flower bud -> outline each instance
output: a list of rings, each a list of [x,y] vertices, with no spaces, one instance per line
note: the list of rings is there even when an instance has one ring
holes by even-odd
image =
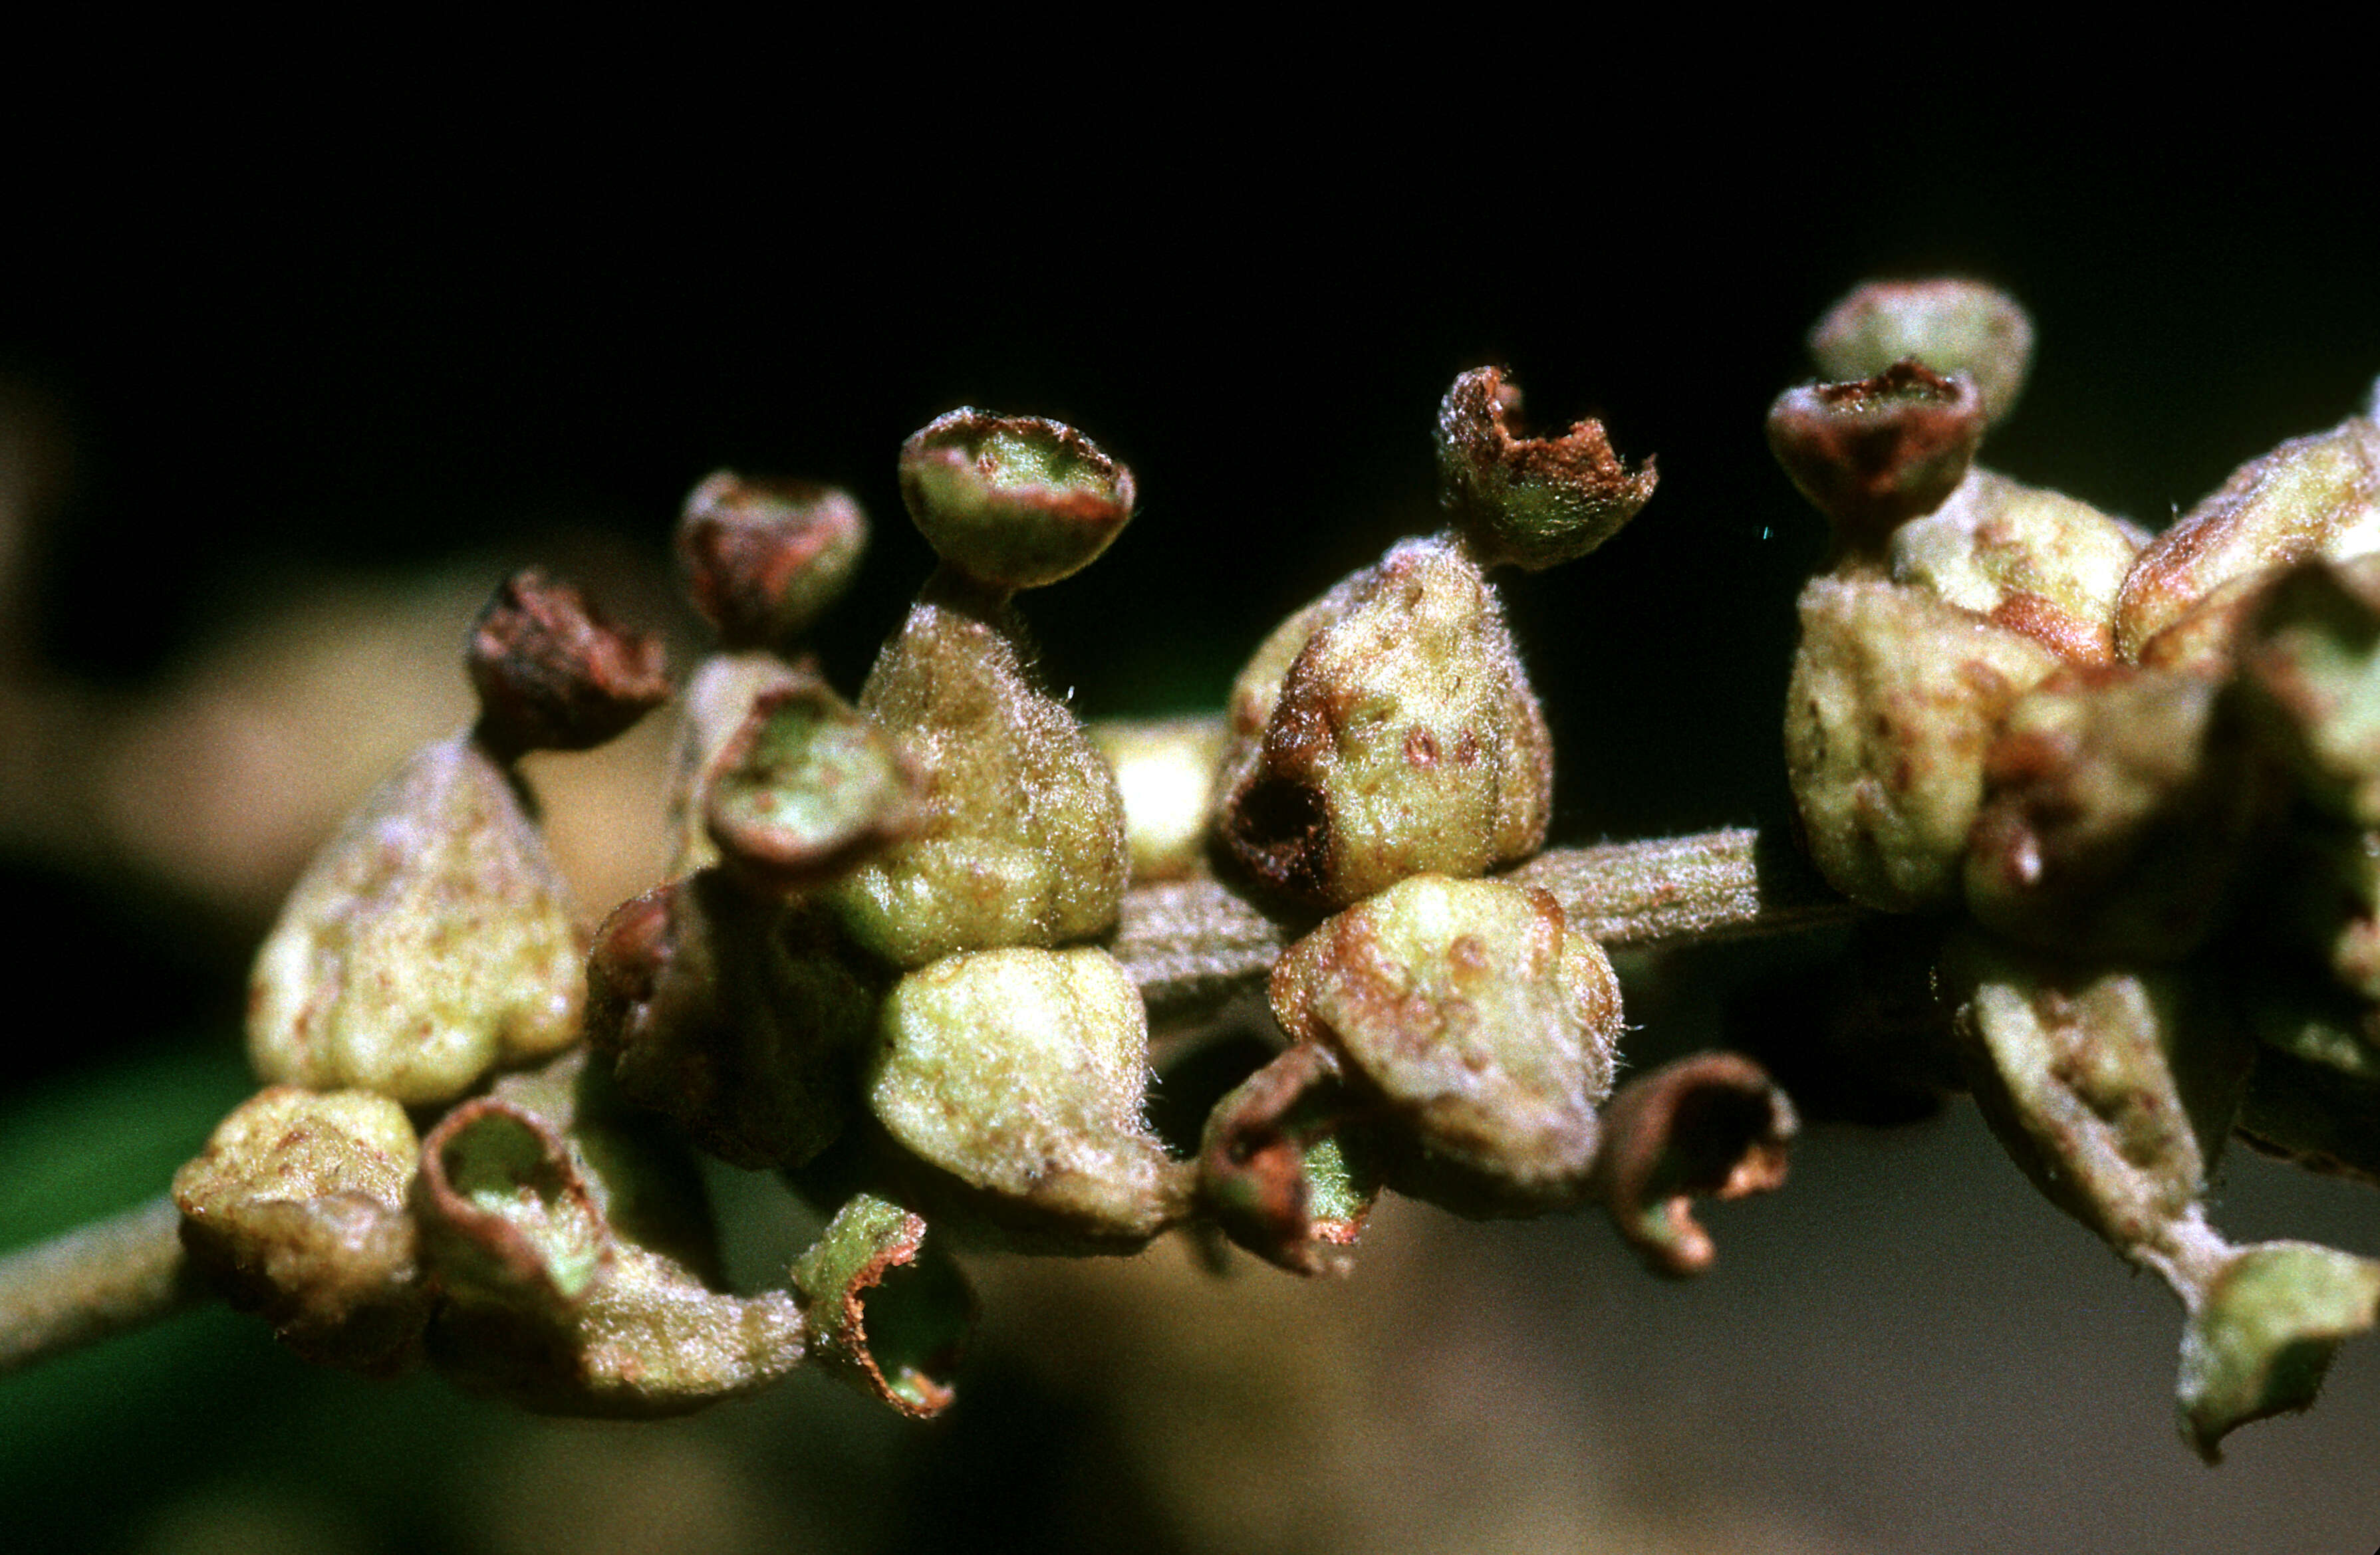
[[[616,910],[601,928],[587,966],[589,1041],[627,1099],[677,1119],[702,1148],[739,1166],[800,1165],[841,1138],[848,1120],[851,1065],[874,1021],[877,996],[820,912],[759,898],[719,870],[708,870],[649,892]]]
[[[2121,582],[2147,537],[2135,528],[2074,500],[1980,469],[1972,471],[1939,508],[1894,530],[1889,548],[1893,581],[1927,589],[1950,603],[2034,637],[2072,663],[2104,663],[2114,657],[2111,620]]]
[[[1964,872],[1967,904],[1977,921],[2015,941],[2069,955],[2168,962],[2201,945],[2226,901],[2265,789],[2238,718],[2222,716],[2216,687],[2198,678],[2111,666],[2062,671],[2017,701],[1985,761],[1986,795],[1973,830]]]
[[[2294,440],[2238,468],[2225,485],[2176,522],[2142,552],[2121,588],[2114,626],[2117,651],[2127,658],[2137,657],[2150,638],[2185,615],[2192,606],[2227,582],[2265,568],[2319,558],[2337,561],[2380,550],[2380,426],[2357,416],[2325,433]]]
[[[1870,579],[1819,577],[1805,587],[1800,601],[1802,633],[1788,694],[1785,743],[1788,768],[1809,853],[1830,885],[1864,905],[1890,912],[1944,908],[1956,897],[1968,836],[1983,798],[1985,756],[2009,707],[2061,662],[2041,643],[1920,591]]]
[[[687,498],[675,536],[679,561],[694,602],[718,632],[724,649],[788,651],[846,589],[868,541],[868,522],[857,503],[841,489],[812,483],[748,480],[724,469],[707,477]]]
[[[917,778],[890,738],[813,675],[797,684],[769,691],[759,698],[745,726],[712,765],[706,808],[709,833],[731,868],[771,892],[787,894],[818,889],[911,834],[918,822]]]
[[[1944,378],[1915,360],[1901,360],[1869,377],[1848,381],[1809,384],[1787,391],[1773,403],[1767,419],[1768,446],[1796,488],[1832,522],[1839,548],[1870,555],[1880,549],[1900,524],[1937,508],[1966,476],[1983,430],[1983,406],[1972,380],[1962,375]]]
[[[1220,833],[1224,850],[1251,878],[1282,894],[1325,908],[1345,906],[1416,872],[1471,877],[1527,856],[1543,842],[1550,807],[1551,740],[1492,590],[1460,548],[1442,538],[1401,541],[1375,566],[1354,574],[1275,632],[1243,672],[1232,696],[1232,748],[1225,765]]]
[[[1229,738],[1227,722],[1212,716],[1148,720],[1104,720],[1087,725],[1088,739],[1114,769],[1123,807],[1131,880],[1135,884],[1185,877],[1204,871],[1208,824],[1214,806],[1217,771]]]
[[[1549,893],[1496,883],[1417,874],[1330,919],[1283,954],[1271,977],[1270,998],[1277,1019],[1295,1042],[1324,1043],[1342,1057],[1353,1082],[1382,1104],[1425,1155],[1454,1168],[1442,1190],[1418,1194],[1472,1212],[1540,1208],[1575,1199],[1597,1148],[1596,1105],[1610,1089],[1621,1012],[1618,982],[1599,945],[1566,929],[1563,912]],[[1390,1185],[1416,1192],[1423,1185],[1393,1173]]]
[[[952,590],[938,600],[930,589],[879,658],[861,696],[861,709],[899,743],[920,778],[924,814],[911,839],[856,870],[825,894],[851,934],[868,950],[900,967],[916,967],[958,952],[1013,945],[1054,946],[1100,934],[1114,923],[1128,866],[1123,805],[1113,773],[1072,714],[1040,687],[1027,667],[1013,616]]]
[[[1186,1206],[1187,1170],[1171,1160],[1142,1115],[1149,1073],[1146,1013],[1134,985],[1106,951],[1087,947],[1062,951],[1009,948],[951,957],[905,976],[886,999],[862,1083],[869,1105],[890,1138],[917,1157],[979,1192],[992,1218],[1005,1217],[1026,1237],[1077,1250],[1129,1250],[1181,1217]]]
[[[744,1299],[714,1292],[680,1259],[631,1238],[613,1211],[638,1200],[623,1152],[603,1143],[588,1150],[557,1124],[516,1101],[485,1096],[455,1108],[423,1142],[423,1171],[415,1197],[427,1258],[448,1298],[430,1332],[432,1357],[459,1380],[553,1414],[647,1417],[681,1414],[724,1397],[750,1392],[791,1370],[806,1351],[806,1325],[792,1296],[776,1291]],[[600,1177],[590,1162],[607,1163]]]
[[[952,1380],[974,1319],[975,1303],[963,1276],[947,1257],[925,1245],[929,1228],[923,1218],[888,1200],[865,1193],[856,1195],[840,1209],[816,1244],[795,1265],[791,1276],[814,1339],[814,1356],[832,1371],[914,1418],[931,1417],[956,1397]]]
[[[242,1103],[215,1129],[202,1153],[176,1173],[172,1194],[184,1217],[182,1238],[194,1262],[212,1276],[237,1308],[261,1312],[291,1349],[310,1361],[377,1373],[398,1370],[416,1357],[430,1296],[417,1272],[415,1229],[405,1210],[419,1156],[415,1132],[398,1103],[362,1091],[315,1093],[292,1086],[272,1086]]]
[[[469,643],[466,664],[482,706],[477,732],[491,752],[508,762],[531,750],[579,751],[606,743],[670,695],[659,637],[648,633],[630,635],[596,614],[578,590],[530,568],[507,579],[480,618]]]
[[[249,1057],[262,1079],[321,1089],[358,1086],[411,1104],[443,1102],[469,1091],[491,1067],[537,1059],[577,1040],[583,999],[582,948],[560,875],[511,776],[472,739],[458,738],[423,748],[372,794],[309,866],[259,953],[251,980],[248,1022]]]
[[[2024,310],[2009,295],[1983,283],[1954,278],[1911,282],[1869,282],[1842,298],[1815,326],[1806,344],[1823,373],[1837,380],[1865,378],[1912,356],[1940,375],[1971,375],[1982,400],[1985,424],[1997,424],[2012,410],[2029,370],[2034,343],[2033,326]]]
[[[1106,548],[1131,516],[1135,494],[1131,472],[1082,434],[1058,422],[965,408],[944,415],[906,440],[900,454],[900,482],[910,516],[943,561],[980,582],[1004,591],[1033,588],[1057,582],[1085,567]]]
[[[1442,401],[1438,418],[1437,449],[1440,495],[1454,527],[1484,568],[1510,563],[1533,572],[1587,554],[1611,536],[1641,510],[1655,489],[1658,476],[1651,460],[1632,473],[1616,454],[1600,422],[1583,419],[1559,439],[1518,436],[1510,420],[1520,410],[1521,392],[1492,366],[1461,374]]]

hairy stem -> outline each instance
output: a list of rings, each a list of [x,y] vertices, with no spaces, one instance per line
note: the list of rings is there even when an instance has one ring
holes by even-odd
[[[0,1374],[160,1320],[189,1306],[208,1294],[190,1270],[178,1236],[179,1213],[171,1199],[162,1196],[118,1215],[79,1228],[53,1240],[0,1259]]]

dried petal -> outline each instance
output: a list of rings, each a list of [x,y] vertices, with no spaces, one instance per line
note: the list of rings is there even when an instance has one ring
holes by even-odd
[[[1593,1187],[1621,1233],[1656,1272],[1680,1278],[1702,1272],[1714,1260],[1711,1236],[1693,1217],[1692,1201],[1697,1196],[1730,1199],[1779,1187],[1786,1175],[1788,1148],[1800,1128],[1791,1103],[1757,1065],[1736,1054],[1711,1052],[1673,1061],[1620,1086],[1603,1115],[1605,1142],[1594,1166]]]
[[[492,753],[508,761],[530,750],[582,750],[605,743],[670,696],[660,638],[650,633],[630,635],[599,616],[578,590],[529,568],[502,585],[474,628],[466,662],[482,706],[478,733]]]
[[[863,1082],[868,1103],[891,1138],[923,1161],[998,1201],[1020,1226],[1093,1251],[1137,1247],[1180,1216],[1185,1207],[1188,1170],[1170,1158],[1143,1116],[1149,1070],[1145,1011],[1134,984],[1106,951],[1085,946],[1074,950],[1000,949],[952,957],[905,976],[886,999]]]
[[[2295,440],[2246,464],[2143,551],[2122,587],[2114,625],[2119,655],[2136,657],[2146,642],[2225,583],[2261,570],[2318,558],[2337,561],[2380,550],[2380,426],[2357,416],[2325,433]]]
[[[512,778],[474,740],[459,738],[426,747],[382,785],[312,862],[259,953],[250,983],[248,1028],[250,1058],[261,1077],[321,1089],[357,1085],[409,1103],[443,1102],[468,1091],[492,1067],[540,1058],[577,1040],[583,998],[582,947],[561,878]]]
[[[708,870],[636,898],[614,911],[600,931],[588,967],[589,1042],[628,1099],[678,1119],[701,1147],[739,1166],[799,1165],[842,1136],[851,1109],[846,1098],[854,1056],[875,1021],[876,994],[818,911],[760,900],[717,870]]]
[[[2166,961],[2187,955],[2204,941],[2228,897],[2262,800],[2261,774],[2235,717],[2223,716],[2216,686],[2194,677],[2108,666],[2061,672],[2017,701],[1985,761],[1987,794],[1974,825],[1965,867],[1966,903],[1977,921],[2019,942],[2069,955]]]
[[[1770,449],[1799,491],[1832,521],[1839,547],[1870,554],[1881,548],[1900,524],[1939,507],[1966,476],[1984,428],[1983,404],[1972,380],[1963,375],[1944,378],[1915,360],[1901,360],[1871,377],[1848,381],[1808,384],[1788,391],[1773,403],[1766,422]]]
[[[676,548],[690,594],[728,650],[789,649],[846,588],[868,542],[868,521],[857,503],[840,488],[807,482],[751,480],[722,469],[708,477],[687,497],[676,533]]]
[[[1475,368],[1458,377],[1440,404],[1436,433],[1440,497],[1455,527],[1483,566],[1512,564],[1534,572],[1585,554],[1604,543],[1639,512],[1653,493],[1658,476],[1651,459],[1632,473],[1614,452],[1599,421],[1583,419],[1559,438],[1524,438],[1512,427],[1522,396],[1499,368]]]
[[[1983,798],[1985,756],[2001,719],[2019,696],[2048,675],[2061,661],[2040,643],[1917,590],[1870,579],[1820,577],[1801,597],[1802,634],[1788,695],[1785,738],[1788,768],[1810,855],[1831,885],[1864,905],[1889,911],[1919,911],[1946,906],[1956,898],[1968,836]]]
[[[2305,1242],[2268,1242],[2242,1248],[2226,1264],[2193,1313],[2182,1344],[2179,1402],[2182,1435],[2210,1463],[2219,1461],[2221,1439],[2240,1425],[2312,1405],[2338,1343],[2371,1329],[2380,1318],[2380,1263]]]
[[[428,1291],[417,1275],[415,1231],[405,1210],[419,1156],[415,1132],[398,1103],[362,1091],[315,1093],[292,1086],[273,1086],[242,1103],[213,1131],[203,1152],[176,1174],[173,1196],[184,1217],[182,1238],[195,1263],[212,1277],[236,1307],[262,1313],[291,1349],[310,1361],[376,1373],[398,1370],[414,1359],[428,1310]]]
[[[1088,565],[1114,538],[1132,514],[1135,493],[1131,471],[1074,428],[1053,421],[964,408],[941,416],[906,440],[900,456],[900,484],[910,516],[945,562],[993,587],[1013,590],[1044,586]]]
[[[1326,1043],[1342,1057],[1349,1079],[1379,1103],[1427,1154],[1481,1179],[1482,1196],[1450,1207],[1472,1211],[1500,1201],[1540,1207],[1574,1199],[1596,1150],[1596,1105],[1609,1090],[1621,1013],[1618,983],[1600,946],[1566,929],[1563,913],[1549,893],[1497,883],[1419,874],[1329,920],[1285,952],[1274,970],[1269,991],[1276,1017],[1294,1041]],[[1415,1184],[1392,1175],[1391,1184],[1423,1195]]]
[[[1812,330],[1807,345],[1824,374],[1837,380],[1864,378],[1912,356],[1941,375],[1966,373],[1973,379],[1984,404],[1986,425],[1998,423],[2011,412],[2029,371],[2034,342],[2034,329],[2023,308],[2006,294],[1979,281],[1939,279],[1920,282],[1866,282],[1836,304]]]
[[[1127,868],[1123,805],[1113,772],[1068,710],[1046,693],[1027,669],[1014,618],[956,592],[929,593],[880,657],[861,696],[861,708],[899,742],[921,778],[925,816],[913,838],[841,881],[827,895],[856,940],[898,967],[916,967],[957,952],[1016,945],[1050,946],[1101,934],[1115,922]]]
[[[1984,469],[1974,469],[1937,509],[1894,530],[1889,549],[1893,581],[1925,588],[1949,602],[2034,637],[2072,663],[2105,663],[2114,657],[2111,620],[2119,589],[2147,536],[2131,526],[2057,492],[2025,486]]]
[[[1551,740],[1492,590],[1460,548],[1442,538],[1405,541],[1296,617],[1261,647],[1232,693],[1233,748],[1226,762],[1219,834],[1231,859],[1263,886],[1318,907],[1343,907],[1416,872],[1472,876],[1527,856],[1542,843],[1550,809]]]
[[[1229,740],[1227,723],[1219,717],[1188,717],[1154,720],[1104,720],[1087,726],[1088,738],[1114,769],[1122,799],[1133,883],[1182,878],[1204,869],[1208,829],[1215,800],[1217,771]]]
[[[955,1397],[952,1380],[975,1317],[975,1304],[965,1280],[946,1256],[924,1246],[929,1228],[923,1218],[884,1199],[862,1193],[844,1203],[816,1244],[795,1264],[792,1279],[815,1340],[815,1357],[838,1374],[914,1418],[940,1414]]]
[[[919,818],[917,776],[889,737],[815,677],[761,694],[743,729],[713,763],[706,809],[710,838],[737,873],[776,893],[817,890],[914,832]]]

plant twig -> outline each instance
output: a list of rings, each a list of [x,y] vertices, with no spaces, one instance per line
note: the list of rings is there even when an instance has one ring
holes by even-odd
[[[0,1260],[0,1374],[163,1319],[205,1297],[208,1292],[189,1268],[178,1236],[180,1216],[171,1199],[162,1196],[138,1207]]]

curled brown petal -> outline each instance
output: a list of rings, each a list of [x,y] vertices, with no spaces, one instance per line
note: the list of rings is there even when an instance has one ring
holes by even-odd
[[[1330,1180],[1317,1183],[1316,1158],[1320,1147],[1333,1139],[1352,1103],[1340,1083],[1338,1062],[1329,1050],[1317,1043],[1298,1043],[1283,1052],[1220,1102],[1209,1116],[1198,1161],[1199,1192],[1204,1205],[1232,1241],[1287,1271],[1305,1275],[1345,1273],[1349,1261],[1338,1249],[1355,1241],[1368,1214],[1373,1194],[1343,1170],[1344,1155],[1331,1151]]]
[[[1584,555],[1617,533],[1651,498],[1658,476],[1650,458],[1633,472],[1616,453],[1600,421],[1584,418],[1559,437],[1524,437],[1514,426],[1522,393],[1497,367],[1469,370],[1457,379],[1440,404],[1437,433],[1441,499],[1482,565],[1512,564],[1534,571]]]
[[[955,1399],[951,1379],[975,1316],[974,1299],[957,1268],[937,1251],[925,1248],[928,1225],[922,1217],[887,1199],[862,1192],[844,1203],[814,1247],[795,1264],[792,1277],[815,1338],[815,1357],[838,1374],[916,1419],[937,1415]]]
[[[508,761],[530,750],[582,750],[603,744],[670,696],[662,645],[653,633],[630,633],[597,615],[579,590],[532,568],[516,573],[502,585],[474,627],[467,656],[468,672],[481,703],[478,736],[492,753]]]
[[[1590,1191],[1605,1204],[1622,1235],[1656,1272],[1679,1278],[1701,1272],[1716,1256],[1711,1237],[1692,1215],[1692,1198],[1734,1199],[1780,1187],[1787,1172],[1787,1151],[1799,1127],[1791,1102],[1759,1066],[1734,1053],[1711,1052],[1679,1059],[1631,1080],[1618,1090],[1603,1115],[1604,1142],[1591,1175]]]

